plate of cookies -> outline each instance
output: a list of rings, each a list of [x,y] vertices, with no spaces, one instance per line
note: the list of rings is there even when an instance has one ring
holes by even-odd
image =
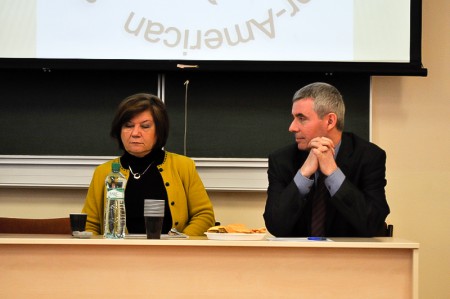
[[[205,234],[209,240],[217,240],[240,241],[250,241],[263,240],[265,237],[267,232],[266,228],[253,229],[249,228],[242,224],[231,224],[223,226],[221,225],[210,227]]]

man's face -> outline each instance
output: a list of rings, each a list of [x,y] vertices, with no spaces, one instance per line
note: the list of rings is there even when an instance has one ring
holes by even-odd
[[[309,143],[313,138],[318,137],[327,137],[327,124],[326,117],[320,119],[317,114],[313,109],[314,105],[314,101],[310,98],[294,101],[292,108],[292,112],[293,120],[289,128],[290,132],[294,133],[297,144],[299,150],[309,150]]]

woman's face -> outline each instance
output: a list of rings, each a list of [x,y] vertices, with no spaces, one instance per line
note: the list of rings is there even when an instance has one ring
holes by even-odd
[[[127,152],[137,157],[143,157],[147,154],[151,152],[157,140],[156,130],[152,114],[148,110],[140,113],[135,116],[129,121],[123,124],[121,131],[121,139],[125,149]]]

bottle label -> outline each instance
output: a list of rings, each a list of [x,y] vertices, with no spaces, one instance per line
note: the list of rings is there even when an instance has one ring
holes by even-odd
[[[115,188],[111,189],[108,189],[107,192],[107,198],[112,200],[117,199],[123,199],[124,197],[124,189],[122,188]]]

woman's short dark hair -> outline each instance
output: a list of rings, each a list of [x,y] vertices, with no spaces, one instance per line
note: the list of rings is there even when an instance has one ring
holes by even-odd
[[[123,125],[137,115],[145,111],[150,111],[153,117],[155,126],[157,139],[155,144],[155,148],[162,149],[166,144],[169,132],[169,120],[165,105],[157,96],[146,93],[138,93],[125,98],[119,105],[111,125],[110,136],[117,140],[120,149],[125,150],[121,137],[121,132]]]

